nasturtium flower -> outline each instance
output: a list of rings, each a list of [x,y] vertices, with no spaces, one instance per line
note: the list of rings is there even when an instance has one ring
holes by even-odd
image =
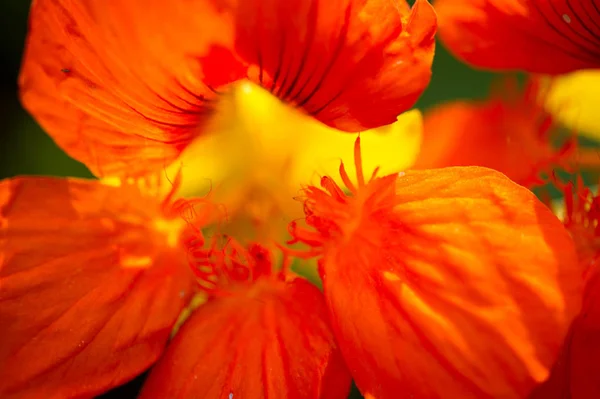
[[[600,68],[600,26],[597,22],[600,18],[600,7],[596,0],[582,0],[578,1],[562,0],[435,0],[434,5],[439,18],[439,31],[441,40],[452,53],[469,64],[479,67],[498,70],[523,70],[531,73],[560,74],[578,70]]]
[[[285,102],[300,109],[325,124],[346,131],[360,131],[394,122],[399,114],[410,108],[430,81],[437,18],[427,0],[418,0],[411,9],[405,2],[384,2],[376,0],[287,1],[273,0],[210,0],[165,2],[161,0],[98,1],[35,0],[31,8],[30,27],[20,80],[22,102],[43,127],[68,154],[87,165],[96,176],[137,175],[169,165],[194,138],[208,135],[207,124],[225,85],[247,79],[265,88]],[[221,151],[211,156],[223,157]]]
[[[559,75],[553,79],[552,88],[547,97],[547,108],[559,122],[580,133],[596,139],[600,139],[600,123],[596,114],[599,100],[600,71],[600,6],[596,0],[465,0],[436,0],[434,4],[439,20],[439,36],[446,47],[460,59],[473,66],[494,70],[514,70],[540,74]]]
[[[0,397],[90,397],[129,380],[155,363],[141,397],[292,398],[344,398],[352,376],[365,398],[394,399],[398,397],[523,398],[546,379],[582,300],[574,241],[562,223],[531,192],[496,171],[475,166],[404,172],[406,154],[394,156],[391,147],[377,160],[385,136],[399,138],[395,130],[386,132],[383,124],[405,129],[400,114],[410,108],[429,81],[436,26],[435,12],[425,0],[407,3],[375,0],[179,0],[170,4],[156,0],[37,0],[32,4],[30,31],[20,80],[23,103],[61,147],[103,180],[95,181],[19,178],[1,182],[0,325],[9,327],[0,352]],[[297,205],[306,218],[290,223],[293,248],[281,245],[282,237],[270,233],[255,244],[242,229],[229,239],[221,233],[252,212],[242,206],[249,189],[266,188],[268,199],[250,198],[258,207],[275,203],[274,194],[288,202],[292,185],[298,184]],[[292,114],[266,126],[260,118],[231,113],[233,136],[214,131],[226,117],[227,97],[249,88],[298,109],[321,124],[295,146],[284,141],[303,134],[299,115]],[[182,169],[183,180],[209,177],[185,165],[195,143],[208,147],[198,168],[219,172],[206,199],[177,199],[180,179],[167,191],[138,184],[172,167]],[[289,271],[293,258],[317,258],[323,293]],[[262,182],[265,171],[280,176],[283,194],[277,193],[277,181]],[[363,132],[352,150],[344,137],[342,132]],[[335,174],[320,162],[336,162],[345,161]],[[203,291],[206,301],[197,307],[189,297]],[[261,112],[277,109],[261,99]],[[283,252],[281,261],[274,261],[274,247]],[[260,151],[245,153],[247,147],[258,144]],[[297,165],[282,173],[288,159]],[[274,223],[268,213],[258,223]],[[234,125],[240,121],[250,122],[246,129]],[[320,189],[312,182],[321,172]]]
[[[418,169],[454,166],[484,166],[500,171],[519,184],[529,187],[542,183],[545,174],[546,178],[557,167],[568,168],[575,155],[574,139],[565,138],[559,147],[555,142],[560,140],[553,118],[544,108],[545,88],[535,79],[530,80],[522,89],[514,79],[503,79],[492,92],[489,99],[476,101],[457,100],[440,105],[426,112],[424,119],[423,143],[414,167]]]

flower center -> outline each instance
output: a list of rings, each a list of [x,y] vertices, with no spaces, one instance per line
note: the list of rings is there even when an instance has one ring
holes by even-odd
[[[360,137],[355,142],[354,158],[356,170],[357,186],[351,181],[342,163],[339,170],[341,179],[348,194],[327,175],[321,179],[322,189],[310,186],[305,190],[306,198],[305,202],[306,224],[313,229],[299,227],[296,222],[291,224],[290,232],[294,238],[289,244],[300,242],[308,245],[314,249],[302,254],[308,257],[313,256],[321,252],[328,243],[332,242],[337,245],[358,239],[372,241],[380,239],[372,234],[381,231],[380,224],[385,223],[389,213],[394,208],[396,174],[381,177],[377,177],[377,169],[374,170],[369,180],[365,181],[362,166],[360,143]]]
[[[191,240],[187,241],[190,265],[199,282],[200,287],[211,296],[228,295],[241,290],[245,291],[259,280],[267,279],[274,280],[284,280],[290,269],[290,261],[288,257],[284,256],[281,269],[277,271],[274,266],[273,255],[270,250],[259,244],[251,244],[246,248],[230,237],[216,235],[209,246],[204,246],[204,239]]]

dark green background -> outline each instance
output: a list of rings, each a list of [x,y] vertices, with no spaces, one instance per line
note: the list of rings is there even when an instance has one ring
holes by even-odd
[[[0,179],[22,174],[89,177],[90,173],[84,166],[65,155],[20,106],[17,93],[17,79],[26,33],[29,0],[0,0],[0,165]],[[457,98],[482,98],[486,96],[490,83],[495,78],[493,74],[472,70],[451,57],[439,44],[433,67],[433,78],[431,84],[417,105],[422,110],[435,104]],[[143,379],[139,378],[132,382],[101,397],[105,398],[133,398]],[[354,392],[352,398],[361,398],[358,393]]]

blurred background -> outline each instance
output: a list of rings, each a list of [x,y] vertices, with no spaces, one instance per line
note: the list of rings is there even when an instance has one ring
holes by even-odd
[[[91,177],[90,173],[85,166],[65,155],[22,108],[19,101],[17,81],[27,28],[27,19],[30,0],[0,0],[0,179],[22,174],[62,176]],[[433,68],[433,77],[430,85],[416,106],[423,110],[436,104],[453,99],[464,98],[486,98],[490,84],[494,79],[494,74],[473,70],[457,61],[438,45]],[[134,398],[143,380],[143,376],[100,397],[104,399],[115,398]],[[361,398],[355,389],[351,398]]]
[[[38,126],[33,120],[22,108],[19,102],[17,90],[17,81],[27,28],[27,22],[30,0],[1,0],[0,5],[0,179],[21,174],[27,174],[86,177],[91,176],[86,167],[66,156]]]

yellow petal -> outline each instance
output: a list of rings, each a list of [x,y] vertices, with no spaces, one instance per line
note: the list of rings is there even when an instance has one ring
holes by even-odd
[[[547,105],[548,110],[556,117],[558,121],[582,135],[600,141],[600,118],[597,116],[600,109],[600,69],[595,70],[588,70],[576,72],[555,78],[548,96]]]
[[[380,166],[380,173],[384,174],[402,171],[411,167],[415,161],[421,145],[423,125],[421,112],[415,109],[400,115],[394,124],[371,130],[361,133],[362,160],[363,170],[371,171]],[[339,179],[338,169],[342,160],[350,177],[355,175],[355,169],[353,159],[353,147],[357,136],[321,126],[315,126],[306,139],[302,152],[296,156],[294,180],[296,185],[319,184],[314,179],[324,175]]]
[[[352,149],[356,135],[342,132],[327,126],[283,103],[264,89],[249,83],[243,83],[232,88],[232,94],[223,97],[218,114],[212,122],[209,134],[189,146],[180,159],[168,172],[173,175],[175,169],[181,167],[183,175],[182,195],[202,195],[211,190],[215,201],[224,203],[230,215],[235,214],[239,220],[246,216],[249,222],[244,229],[250,229],[262,220],[282,230],[293,219],[303,217],[302,206],[294,197],[298,196],[302,187],[315,182],[324,174],[338,176],[337,169],[343,159],[349,174],[353,174]],[[419,150],[422,134],[422,119],[419,111],[413,110],[400,116],[395,124],[361,133],[363,148],[363,163],[366,170],[372,170],[376,166],[381,166],[382,174],[405,170],[414,163]]]

